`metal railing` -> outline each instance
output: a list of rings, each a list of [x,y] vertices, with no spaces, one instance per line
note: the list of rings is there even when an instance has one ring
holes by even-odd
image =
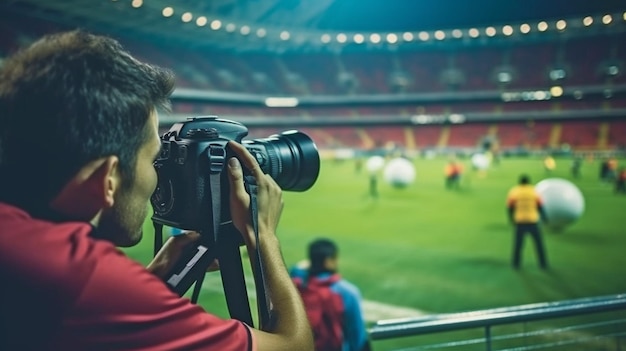
[[[621,350],[626,332],[626,294],[613,295],[516,306],[457,313],[436,314],[415,318],[408,318],[378,321],[370,330],[370,336],[373,341],[438,333],[482,329],[483,337],[433,343],[395,350],[425,350],[450,348],[467,349],[470,345],[477,347],[484,343],[484,350],[492,351],[496,342],[506,347],[498,350],[517,351],[557,348],[575,350]],[[530,322],[562,320],[566,317],[572,317],[567,320],[571,325],[557,326],[553,323],[544,323],[536,330],[515,331],[511,328],[497,335],[492,332],[494,327]],[[591,320],[586,320],[583,316],[596,316]],[[606,346],[608,339],[612,346]]]

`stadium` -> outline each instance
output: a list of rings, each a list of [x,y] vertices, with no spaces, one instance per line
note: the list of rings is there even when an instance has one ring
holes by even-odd
[[[244,124],[249,132],[245,139],[260,139],[289,130],[300,130],[313,139],[321,157],[320,175],[312,188],[302,192],[284,191],[285,205],[278,232],[287,266],[304,259],[306,244],[317,236],[333,238],[341,249],[341,274],[359,286],[374,350],[623,350],[626,346],[626,254],[625,194],[616,190],[617,173],[626,168],[626,3],[619,1],[481,1],[230,0],[196,1],[136,0],[58,1],[36,0],[5,0],[0,5],[0,57],[8,56],[46,33],[79,28],[117,38],[138,59],[173,69],[178,79],[170,113],[161,113],[159,131],[164,134],[173,124],[197,116],[216,116]],[[506,214],[506,194],[523,172],[536,184],[551,178],[565,179],[582,193],[581,209],[563,229],[543,228],[550,270],[540,270],[531,244],[526,242],[520,271],[510,268],[512,229]],[[207,310],[224,318],[229,317],[219,273],[207,273],[198,302]],[[399,157],[410,161],[411,177],[400,176],[401,187],[380,169],[368,169],[365,162],[376,155],[388,162]],[[146,217],[143,242],[125,250],[129,256],[145,264],[153,257],[153,222]],[[457,188],[446,188],[444,170],[452,158],[464,166]],[[608,159],[613,163],[613,177],[603,177],[600,169]],[[246,271],[252,308],[255,303],[252,272]],[[370,182],[373,176],[381,179],[373,197]],[[485,156],[485,163],[476,163],[476,155]]]

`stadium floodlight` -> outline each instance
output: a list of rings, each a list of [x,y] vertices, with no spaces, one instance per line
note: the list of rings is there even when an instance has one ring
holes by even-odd
[[[526,34],[530,32],[531,30],[531,26],[529,24],[525,23],[521,25],[520,26],[520,32],[524,34]]]
[[[362,44],[364,42],[365,38],[362,34],[358,34],[358,33],[353,36],[353,41],[358,44]]]
[[[469,36],[473,38],[477,38],[480,34],[478,29],[476,28],[473,28],[469,29]]]
[[[427,41],[428,40],[430,36],[428,32],[423,32],[425,31],[421,32],[420,32],[418,36],[419,36],[419,39],[423,41]]]
[[[337,42],[341,43],[345,43],[347,41],[347,37],[346,34],[342,33],[339,33],[336,37]]]
[[[298,98],[292,97],[269,97],[265,99],[265,105],[268,107],[294,107],[298,106],[299,102]]]
[[[320,37],[320,41],[325,44],[326,44],[330,43],[331,39],[331,36],[328,34],[324,34]]]
[[[196,25],[200,27],[201,27],[205,26],[208,22],[207,18],[205,16],[201,16],[196,19]]]
[[[397,43],[398,39],[397,35],[393,33],[388,33],[386,37],[386,41],[391,44],[393,44]]]
[[[556,81],[564,79],[566,77],[567,73],[565,69],[561,67],[557,67],[552,69],[551,69],[549,73],[549,76],[552,81]]]
[[[403,37],[402,35],[404,41],[409,42],[414,40],[414,36],[413,33],[409,32],[407,32],[403,33]]]
[[[612,16],[609,14],[607,14],[603,16],[602,19],[603,24],[607,25],[611,23],[612,21]]]
[[[461,30],[459,29],[454,29],[452,32],[452,36],[457,39],[462,38],[463,35]]]
[[[466,119],[464,115],[462,114],[450,114],[448,118],[451,123],[457,124],[464,123]]]
[[[493,27],[487,27],[485,30],[486,35],[490,37],[492,37],[496,35],[496,29]]]
[[[221,21],[216,19],[211,22],[210,27],[213,30],[218,30],[222,27],[222,23]]]
[[[434,37],[438,40],[442,40],[445,39],[446,35],[445,34],[442,30],[438,30],[434,33]]]
[[[561,31],[565,30],[566,26],[567,26],[567,22],[564,20],[560,20],[556,22],[556,28]]]
[[[264,38],[265,37],[267,33],[265,29],[264,28],[261,28],[257,29],[256,33],[257,37],[262,38]]]
[[[519,93],[511,92],[505,92],[501,94],[501,97],[502,101],[506,102],[519,101],[520,99],[521,98]]]
[[[138,8],[142,6],[143,4],[143,0],[133,0],[131,4],[132,7],[134,8]]]
[[[181,17],[181,20],[186,23],[190,22],[193,18],[193,14],[189,12],[185,12]]]
[[[174,9],[171,7],[164,7],[162,11],[162,15],[165,17],[171,17],[174,13]]]
[[[371,43],[376,44],[380,43],[381,39],[381,37],[380,35],[376,33],[372,33],[369,38],[369,39]]]
[[[431,123],[433,119],[431,116],[422,114],[418,114],[420,115],[412,115],[410,119],[413,124],[426,124]]]
[[[547,30],[548,28],[548,23],[544,21],[542,21],[538,23],[537,27],[540,32],[543,32]]]
[[[563,94],[563,88],[560,86],[552,86],[550,89],[550,93],[552,97],[561,97]]]
[[[513,27],[509,25],[504,25],[502,29],[502,33],[506,36],[509,36],[513,34]]]
[[[497,73],[497,78],[498,82],[503,83],[510,83],[513,79],[511,72],[505,71],[501,71]]]
[[[233,23],[228,23],[225,28],[226,31],[230,33],[234,32],[236,29],[236,25]]]
[[[545,91],[538,90],[533,93],[533,96],[534,100],[540,100],[538,101],[545,100],[546,100],[550,98],[549,92]]]
[[[249,26],[245,25],[240,28],[240,34],[245,36],[246,35],[250,34],[251,30]]]
[[[593,24],[593,18],[590,16],[588,16],[583,19],[583,25],[585,26],[589,26]]]

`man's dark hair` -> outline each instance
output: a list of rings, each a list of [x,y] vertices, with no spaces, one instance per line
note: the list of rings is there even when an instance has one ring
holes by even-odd
[[[171,71],[138,61],[122,48],[119,42],[111,38],[95,35],[79,30],[45,36],[6,60],[0,72],[0,122],[2,126],[0,133],[0,199],[31,210],[43,210],[71,177],[86,163],[99,158],[114,155],[118,156],[123,186],[128,186],[135,175],[134,169],[138,151],[150,134],[147,125],[150,115],[157,107],[169,111],[169,97],[174,87],[174,76]]]
[[[528,175],[524,174],[522,174],[519,179],[519,184],[525,185],[530,183],[530,177]]]
[[[314,275],[328,271],[324,265],[324,261],[328,258],[333,258],[337,257],[338,253],[338,248],[336,244],[329,239],[321,238],[322,239],[317,239],[309,244],[308,253],[309,258],[310,262],[310,266],[309,271],[310,275]]]

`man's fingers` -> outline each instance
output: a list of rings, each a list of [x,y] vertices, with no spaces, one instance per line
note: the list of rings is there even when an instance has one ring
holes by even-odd
[[[263,173],[257,161],[252,154],[250,154],[246,148],[242,144],[230,140],[228,144],[238,157],[241,162],[255,177],[259,175],[264,174]]]
[[[228,165],[229,171],[228,173],[230,181],[231,191],[239,196],[243,196],[246,192],[244,187],[243,176],[243,171],[240,163],[238,159],[232,156],[228,161]]]
[[[243,172],[241,166],[241,165],[238,159],[234,157],[230,157],[228,161],[229,175],[231,179],[231,181],[235,183],[240,182],[243,178]]]

